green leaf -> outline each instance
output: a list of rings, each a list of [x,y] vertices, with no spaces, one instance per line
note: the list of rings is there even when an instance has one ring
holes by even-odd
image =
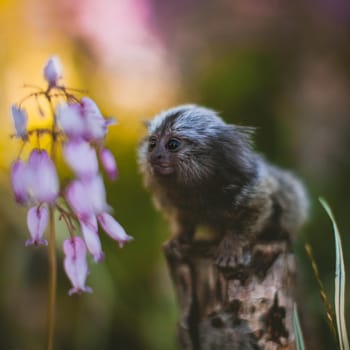
[[[305,244],[305,250],[310,261],[313,272],[319,287],[320,296],[325,308],[326,314],[326,318],[334,339],[337,344],[339,344],[337,331],[335,326],[336,322],[335,321],[335,314],[333,306],[330,302],[321,279],[317,264],[313,254],[312,248],[309,244]]]
[[[335,275],[335,300],[334,298],[335,308],[336,322],[339,341],[339,345],[341,350],[349,350],[349,343],[345,319],[345,270],[342,247],[340,234],[334,217],[332,212],[327,202],[322,198],[318,198],[321,204],[327,213],[333,225],[333,229],[334,233],[336,254]]]
[[[305,350],[305,348],[303,336],[302,331],[299,320],[297,308],[296,303],[294,303],[293,310],[293,323],[295,335],[296,346],[297,350]]]

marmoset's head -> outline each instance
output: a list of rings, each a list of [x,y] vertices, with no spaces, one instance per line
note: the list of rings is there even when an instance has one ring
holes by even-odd
[[[182,105],[165,111],[156,116],[148,125],[148,135],[141,143],[139,149],[139,162],[141,170],[146,176],[152,176],[158,178],[175,178],[178,182],[191,183],[210,178],[221,172],[223,168],[233,166],[240,172],[242,167],[248,167],[250,154],[250,140],[251,128],[248,129],[227,124],[219,117],[215,111],[195,105]]]

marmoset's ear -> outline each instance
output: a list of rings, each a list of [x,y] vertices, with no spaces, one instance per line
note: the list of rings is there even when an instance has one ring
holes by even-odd
[[[253,141],[256,130],[256,128],[255,127],[245,126],[241,126],[230,124],[228,126],[230,129],[232,133],[232,135],[240,135],[240,137],[248,144],[246,145],[252,146],[254,145],[254,141]]]

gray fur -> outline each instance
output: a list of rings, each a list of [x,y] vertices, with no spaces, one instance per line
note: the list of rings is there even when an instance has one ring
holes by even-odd
[[[305,221],[308,207],[308,200],[304,188],[294,175],[271,165],[253,150],[251,140],[253,129],[226,124],[215,111],[194,105],[183,105],[162,112],[149,124],[147,137],[141,142],[139,149],[139,164],[146,186],[152,193],[156,205],[170,220],[174,237],[180,242],[191,242],[197,226],[206,226],[220,237],[216,262],[223,267],[249,263],[249,249],[256,240],[277,240],[281,239],[290,241]],[[175,150],[169,149],[168,142],[174,139],[181,144]]]

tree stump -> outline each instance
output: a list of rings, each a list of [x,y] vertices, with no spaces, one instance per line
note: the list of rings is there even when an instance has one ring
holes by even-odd
[[[177,335],[181,348],[185,350],[256,350],[260,349],[271,350],[296,350],[294,339],[293,321],[292,317],[293,313],[295,274],[295,258],[291,250],[290,243],[285,241],[263,242],[258,242],[251,248],[252,260],[249,266],[239,266],[233,269],[220,269],[214,263],[214,256],[218,242],[206,241],[195,241],[190,245],[185,245],[178,247],[175,254],[171,240],[164,245],[164,250],[180,308],[180,316]]]

